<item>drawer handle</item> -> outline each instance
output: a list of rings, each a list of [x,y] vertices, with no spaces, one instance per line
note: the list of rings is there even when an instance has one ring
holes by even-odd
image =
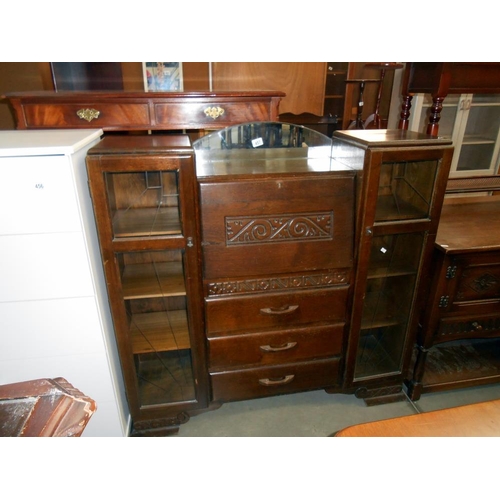
[[[218,106],[217,107],[213,106],[215,107],[209,107],[204,110],[205,115],[215,120],[216,119],[221,116],[225,113],[224,109]]]
[[[280,378],[273,378],[259,379],[259,384],[266,386],[284,385],[285,384],[289,383],[293,380],[295,376],[293,375],[287,375]]]
[[[100,111],[93,109],[85,108],[87,109],[81,109],[76,112],[77,116],[81,119],[83,119],[89,122],[90,122],[94,119],[98,118],[100,114]]]
[[[297,342],[289,342],[281,346],[278,346],[274,347],[270,345],[266,345],[260,346],[260,350],[267,352],[275,352],[287,350],[291,349],[297,345]]]
[[[287,305],[282,307],[276,308],[268,307],[270,308],[264,308],[260,309],[260,312],[264,314],[271,315],[276,315],[289,314],[293,312],[298,309],[298,305]]]

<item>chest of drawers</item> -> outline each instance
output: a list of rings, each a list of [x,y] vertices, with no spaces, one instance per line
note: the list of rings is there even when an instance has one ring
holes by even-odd
[[[428,392],[495,382],[500,381],[500,241],[497,228],[500,222],[500,196],[477,196],[470,198],[462,198],[459,203],[445,204],[440,221],[433,261],[433,279],[426,308],[420,323],[415,367],[407,382],[410,395],[415,401],[424,392]]]
[[[205,333],[207,341],[209,372],[213,401],[222,402],[268,396],[306,390],[339,388],[343,349],[347,325],[346,316],[353,259],[355,173],[347,169],[335,170],[328,155],[319,163],[311,160],[315,147],[304,147],[312,141],[306,138],[300,148],[242,148],[241,144],[228,150],[203,148],[214,139],[208,136],[193,145],[197,151],[197,173],[200,197],[205,315]],[[251,140],[257,140],[267,132],[255,130]],[[287,135],[291,126],[283,125],[282,135]]]

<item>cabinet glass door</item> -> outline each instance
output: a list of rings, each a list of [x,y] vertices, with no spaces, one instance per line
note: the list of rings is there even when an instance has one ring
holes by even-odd
[[[423,232],[374,236],[371,245],[367,282],[363,306],[360,334],[355,370],[355,379],[400,372],[403,352],[405,346],[407,329],[413,302],[418,269],[425,237]]]
[[[379,186],[375,216],[375,222],[401,221],[424,218],[428,217],[432,199],[435,179],[439,164],[435,159],[428,161],[410,161],[382,163],[381,168]]]
[[[439,136],[445,138],[453,140],[455,151],[450,172],[450,177],[473,175],[492,175],[498,173],[499,167],[500,137],[500,95],[492,94],[462,94],[460,95],[448,95],[444,100],[439,122]],[[426,134],[432,105],[432,98],[430,94],[419,94],[415,100],[415,108],[410,129]]]
[[[129,328],[128,335],[136,372],[140,406],[195,400],[195,392],[188,321],[183,255],[181,249],[172,251],[156,251],[123,253],[117,255],[122,283],[122,287]]]
[[[500,95],[485,95],[475,94],[468,97],[465,106],[467,113],[462,142],[456,166],[456,172],[465,173],[472,175],[476,173],[481,175],[494,174],[498,172],[498,162],[500,127]]]
[[[371,231],[370,251],[366,266],[367,276],[364,290],[359,340],[355,368],[354,379],[401,373],[417,285],[417,281],[423,248],[426,241],[426,231],[418,231],[410,232],[408,222],[420,220],[426,223],[431,215],[435,181],[438,174],[440,161],[433,160],[389,161],[381,163],[373,227]]]
[[[196,400],[191,349],[186,271],[187,267],[184,239],[179,238],[183,233],[179,194],[179,171],[175,169],[129,172],[105,172],[105,181],[113,240],[131,249],[115,253],[123,297],[126,320],[122,323],[126,326],[121,338],[126,338],[136,377],[137,399],[140,407],[190,401]],[[151,249],[138,251],[128,245],[132,241],[142,240],[140,246]],[[152,250],[156,245],[150,240],[160,238],[162,250]]]
[[[127,173],[106,173],[106,179],[113,234],[113,239],[134,237],[143,238],[181,234],[181,223],[179,209],[178,170],[170,171],[147,171]]]

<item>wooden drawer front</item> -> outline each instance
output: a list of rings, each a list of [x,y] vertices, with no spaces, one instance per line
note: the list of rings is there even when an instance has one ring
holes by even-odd
[[[315,361],[233,371],[217,372],[211,373],[213,400],[222,402],[262,397],[335,386],[338,379],[339,359],[327,359]]]
[[[217,369],[241,367],[247,365],[262,365],[279,364],[340,355],[342,347],[344,324],[339,324],[272,332],[268,332],[209,339],[210,365],[211,369]]]
[[[474,306],[478,306],[482,303],[491,307],[495,304],[498,309],[500,306],[500,252],[495,252],[491,253],[484,253],[462,258],[457,258],[453,263],[451,270],[456,265],[455,277],[449,278],[450,302],[450,307],[447,311],[463,311],[464,307]]]
[[[125,104],[110,104],[94,102],[82,102],[67,104],[26,104],[23,108],[27,127],[41,128],[45,127],[56,128],[71,128],[76,127],[80,128],[129,129],[140,127],[148,128],[150,121],[149,109],[147,103]]]
[[[441,320],[435,336],[434,343],[471,338],[484,338],[500,336],[500,313],[495,316],[484,316],[452,318],[446,318]]]
[[[306,324],[343,322],[346,314],[346,305],[348,286],[338,288],[288,293],[273,293],[235,297],[210,299],[206,299],[206,325],[208,336],[220,336],[235,332],[253,331],[263,329],[295,327]]]
[[[194,128],[199,128],[203,125],[209,128],[211,127],[216,128],[225,127],[232,124],[254,121],[266,121],[270,120],[271,107],[269,102],[219,102],[221,103],[206,101],[208,102],[174,103],[156,103],[154,107],[156,120],[157,125],[167,125],[172,128],[177,125],[181,128],[189,128],[190,124]]]
[[[201,184],[202,228],[203,251],[205,266],[205,279],[285,273],[323,269],[350,268],[352,261],[353,219],[354,208],[353,199],[354,188],[353,177],[325,175],[290,179],[258,180]]]

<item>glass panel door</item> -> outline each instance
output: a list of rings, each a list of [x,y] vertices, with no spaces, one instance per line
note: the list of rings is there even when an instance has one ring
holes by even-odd
[[[498,170],[498,160],[500,125],[500,96],[494,95],[473,95],[466,104],[466,108],[468,111],[463,140],[459,155],[456,171],[461,173],[478,174],[486,175],[489,174],[495,174]]]
[[[403,352],[405,346],[409,319],[413,303],[420,260],[425,237],[424,232],[375,236],[372,240],[361,326],[355,371],[355,379],[400,372]]]
[[[431,204],[435,180],[437,174],[439,162],[435,160],[429,161],[387,162],[381,165],[381,171],[375,217],[375,222],[401,221],[428,217]]]
[[[112,222],[113,238],[137,237],[144,238],[159,236],[177,235],[181,233],[181,224],[179,206],[178,170],[170,171],[147,171],[127,173],[106,173],[106,182]]]
[[[135,366],[140,406],[195,400],[195,393],[188,319],[186,291],[182,250],[134,252],[117,254],[129,327],[128,335]]]

